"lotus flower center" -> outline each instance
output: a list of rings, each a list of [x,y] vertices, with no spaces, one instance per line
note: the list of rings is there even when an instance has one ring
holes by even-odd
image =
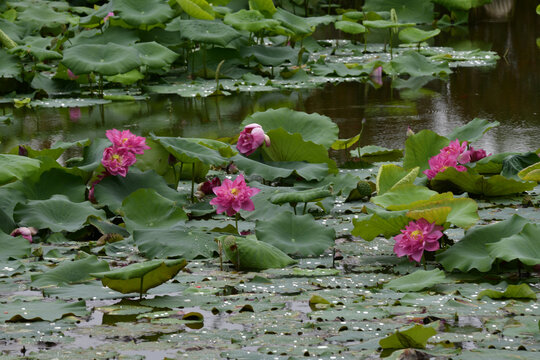
[[[115,160],[120,160],[121,159],[120,155],[116,154],[112,155],[112,158]]]
[[[128,140],[128,138],[122,138],[122,143],[126,143]]]
[[[235,196],[237,196],[239,192],[240,191],[236,188],[232,188],[230,191],[231,194]]]
[[[411,238],[412,238],[419,241],[423,239],[423,235],[421,230],[416,230],[411,233]]]

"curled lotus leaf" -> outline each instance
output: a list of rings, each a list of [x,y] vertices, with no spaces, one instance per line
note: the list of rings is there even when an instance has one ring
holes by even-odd
[[[401,30],[398,36],[401,41],[408,43],[419,43],[427,40],[436,36],[440,33],[440,29],[437,29],[429,31],[425,31],[414,27],[412,27]]]
[[[279,21],[271,19],[266,19],[259,11],[255,10],[246,10],[244,9],[237,12],[226,15],[224,19],[224,23],[230,25],[236,29],[256,33],[264,30],[269,31],[274,29],[281,25]]]
[[[331,196],[332,193],[328,187],[322,187],[324,188],[319,188],[293,192],[281,193],[273,195],[269,200],[274,204],[310,202],[314,202],[326,197]]]

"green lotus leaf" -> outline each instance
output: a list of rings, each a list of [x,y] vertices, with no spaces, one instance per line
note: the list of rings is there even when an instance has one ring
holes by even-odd
[[[499,125],[498,121],[493,122],[489,122],[488,120],[476,118],[461,127],[457,127],[446,137],[452,141],[456,139],[460,139],[460,142],[467,141],[470,143],[478,140],[489,130]]]
[[[246,270],[260,271],[271,268],[282,268],[296,263],[296,261],[288,256],[288,255],[276,247],[266,242],[258,241],[253,235],[246,238],[229,235],[225,235],[217,238],[220,241],[227,258],[235,265],[237,269]]]
[[[202,139],[167,137],[162,137],[152,136],[153,140],[159,143],[180,162],[189,163],[193,163],[197,160],[210,165],[225,165],[229,160],[220,154],[219,150],[204,145],[205,143]],[[223,143],[223,146],[228,146]]]
[[[364,19],[363,24],[366,28],[383,29],[388,29],[404,27],[411,27],[415,25],[415,23],[398,23],[388,20],[365,20]]]
[[[40,174],[38,179],[33,179],[38,176],[34,176],[21,182],[14,186],[25,194],[27,199],[36,200],[46,200],[57,194],[65,195],[70,200],[74,202],[83,202],[85,199],[86,186],[83,179],[79,176],[68,173],[64,168],[52,168]]]
[[[434,12],[433,3],[429,1],[417,0],[411,0],[406,3],[400,0],[366,0],[361,10],[367,14],[368,20],[372,15],[377,15],[375,12],[389,11],[391,9],[395,9],[399,20],[404,21],[429,24],[433,22],[434,18]]]
[[[130,25],[137,27],[144,25],[161,24],[165,23],[174,16],[174,12],[170,6],[167,3],[160,0],[147,0],[143,1],[133,0],[113,0],[113,12],[125,22]]]
[[[366,27],[361,24],[356,23],[351,21],[337,21],[334,25],[337,30],[340,30],[346,33],[351,34],[356,34],[365,33],[366,31]]]
[[[400,40],[406,43],[419,43],[427,40],[436,36],[440,33],[440,29],[430,30],[432,31],[426,31],[413,27],[409,28],[406,28],[400,31],[398,36]]]
[[[263,14],[256,10],[247,10],[243,9],[237,12],[228,14],[224,17],[224,23],[233,27],[238,30],[249,31],[247,32],[257,33],[261,31],[270,31],[274,29],[280,25],[279,21],[271,19],[266,19]]]
[[[133,46],[139,51],[140,61],[141,59],[142,64],[146,65],[150,68],[155,69],[167,69],[179,56],[178,54],[170,50],[166,47],[155,42],[148,42],[144,43],[138,43]]]
[[[240,53],[242,57],[247,58],[254,57],[257,61],[263,65],[270,66],[278,66],[288,62],[293,65],[297,63],[298,55],[298,49],[294,49],[289,47],[271,47],[263,45],[252,45],[254,46],[244,47],[240,49]]]
[[[249,0],[249,9],[252,10],[256,10],[266,15],[272,16],[277,10],[272,0]]]
[[[33,5],[25,8],[24,11],[17,13],[18,21],[22,21],[31,26],[40,29],[43,27],[53,27],[68,24],[77,25],[78,19],[66,12],[57,12],[47,4],[39,3],[34,3]]]
[[[398,75],[408,74],[412,76],[440,75],[442,74],[446,75],[452,73],[452,71],[446,62],[435,62],[415,51],[407,51],[390,61],[389,66],[384,68],[386,73]]]
[[[39,300],[37,301],[25,301],[18,299],[8,303],[2,304],[2,312],[0,312],[0,322],[35,321],[52,321],[57,320],[69,315],[84,316],[89,314],[89,310],[86,309],[86,304],[83,300],[76,302],[66,302],[58,300],[52,302]]]
[[[317,223],[311,215],[305,215],[299,216],[288,212],[284,212],[270,219],[262,221],[257,220],[256,225],[256,235],[259,240],[270,244],[274,246],[289,255],[306,257],[311,256],[317,256],[323,253],[326,249],[334,244],[335,234],[335,230],[324,226]]]
[[[128,173],[126,177],[114,176],[107,177],[99,183],[95,185],[95,197],[98,203],[107,205],[111,211],[116,212],[121,206],[125,198],[135,191],[142,188],[153,189],[159,194],[166,198],[179,203],[185,202],[185,196],[178,192],[170,188],[162,177],[158,175],[153,171],[148,171],[142,172],[133,167]]]
[[[479,220],[478,209],[478,205],[474,200],[467,198],[437,199],[437,194],[431,199],[424,202],[421,201],[414,205],[409,207],[410,211],[406,215],[415,220],[422,218],[424,218],[428,221],[439,225],[443,225],[447,222],[463,228],[467,229],[474,225]]]
[[[433,327],[416,324],[404,330],[399,330],[392,334],[380,340],[379,343],[383,350],[393,350],[409,348],[424,349],[429,338],[437,334],[437,331]]]
[[[463,191],[474,194],[482,194],[488,196],[500,196],[513,194],[534,189],[537,183],[534,181],[529,181],[525,182],[504,177],[500,175],[495,175],[488,178],[481,175],[476,174],[472,171],[459,172],[456,168],[451,167],[442,172],[437,174],[431,181],[431,187],[438,191],[442,191],[446,190],[453,185]]]
[[[478,294],[477,299],[479,300],[486,296],[492,299],[520,299],[537,300],[537,296],[535,292],[526,284],[520,284],[518,285],[508,285],[507,289],[503,292],[498,291],[490,289],[484,290]]]
[[[356,144],[360,139],[361,134],[359,134],[355,136],[348,139],[339,139],[335,141],[334,142],[330,147],[334,150],[347,150]]]
[[[214,240],[217,234],[196,228],[177,227],[173,229],[138,229],[133,232],[133,238],[139,250],[145,257],[150,259],[154,258],[181,257],[190,260],[200,258],[211,258],[219,251]]]
[[[83,159],[80,161],[73,161],[69,163],[73,168],[77,168],[85,172],[91,172],[95,170],[101,163],[103,152],[105,148],[111,145],[110,140],[102,138],[97,138],[88,146],[84,146],[83,151]]]
[[[277,162],[298,161],[305,161],[311,163],[324,163],[328,164],[329,173],[337,173],[337,167],[335,161],[329,158],[327,150],[323,145],[319,145],[309,141],[304,141],[299,133],[291,134],[284,129],[280,128],[267,131],[267,135],[271,138],[271,147],[263,147],[263,152],[266,159]]]
[[[21,68],[19,63],[19,59],[16,55],[9,54],[3,49],[0,48],[0,78],[13,78],[18,77],[21,73]]]
[[[148,228],[157,228],[172,227],[178,224],[182,224],[188,219],[186,214],[182,208],[176,202],[164,197],[158,193],[155,189],[142,188],[135,191],[123,200],[122,206],[119,210],[126,224],[126,228],[131,232],[135,229]]]
[[[358,68],[350,68],[346,65],[342,63],[330,63],[320,64],[316,63],[316,64],[311,65],[311,70],[314,75],[323,77],[332,75],[336,75],[342,77],[354,77],[363,75],[368,73],[368,72]]]
[[[296,111],[286,108],[279,109],[270,109],[264,112],[258,112],[246,117],[242,123],[242,126],[252,123],[256,123],[262,126],[265,131],[282,128],[290,134],[298,133],[302,136],[303,140],[322,145],[327,149],[338,139],[338,127],[329,117],[315,113],[310,114],[300,111]]]
[[[272,15],[273,19],[278,20],[285,27],[293,32],[296,37],[303,37],[311,35],[314,31],[315,27],[309,23],[307,19],[296,15],[289,12],[281,8],[277,8],[277,11]]]
[[[31,87],[37,90],[42,90],[49,95],[55,95],[68,94],[78,92],[80,92],[79,83],[72,81],[52,78],[42,73],[37,73],[32,80],[30,84]]]
[[[367,162],[374,162],[397,161],[403,157],[403,151],[398,149],[391,149],[375,145],[368,145],[354,150],[349,151],[351,156],[358,156],[362,161]]]
[[[183,259],[167,260],[158,259],[134,264],[119,268],[105,272],[92,273],[90,275],[100,279],[103,285],[108,287],[123,294],[135,292],[141,294],[146,293],[148,289],[158,286],[171,279],[183,268],[187,265],[187,261]]]
[[[491,2],[491,0],[432,0],[433,3],[441,5],[445,7],[450,10],[459,11],[467,11],[472,8],[480,6]]]
[[[214,13],[210,5],[204,0],[176,0],[176,1],[184,11],[190,16],[197,19],[206,20],[214,20]]]
[[[540,242],[537,240],[540,239],[540,226],[536,224],[527,223],[519,233],[502,239],[496,242],[487,244],[486,247],[491,257],[504,260],[508,262],[517,259],[524,264],[533,266],[539,264],[540,264]]]
[[[428,189],[427,187],[419,186],[412,184],[404,184],[402,185],[398,185],[383,194],[371,198],[370,201],[382,207],[387,208],[392,207],[394,208],[406,206],[416,201],[427,200],[438,192]]]
[[[139,37],[136,31],[131,29],[127,29],[120,27],[108,27],[102,32],[97,29],[84,31],[76,35],[69,41],[72,46],[85,45],[107,45],[108,43],[112,43],[126,46],[130,46],[139,41]]]
[[[285,204],[280,206],[280,205],[271,204],[270,199],[273,195],[286,191],[292,191],[292,188],[283,188],[268,186],[255,182],[250,182],[249,186],[255,187],[262,190],[252,198],[256,210],[250,211],[240,210],[241,217],[249,221],[262,220],[271,218],[282,212],[293,213],[294,209],[290,206]]]
[[[318,164],[313,164],[305,162],[296,162],[292,161],[282,162],[262,162],[256,161],[244,156],[238,155],[230,158],[239,169],[243,171],[248,175],[258,175],[270,181],[280,178],[286,178],[294,174],[298,175],[306,180],[321,180],[328,175],[328,166],[326,163]]]
[[[325,185],[325,187],[292,192],[280,193],[274,195],[270,198],[270,202],[280,205],[286,203],[303,203],[317,201],[321,199],[332,195],[332,192]]]
[[[29,241],[21,236],[13,237],[0,231],[0,249],[2,249],[0,252],[0,260],[18,259],[30,256],[31,249],[31,245]]]
[[[87,12],[87,15],[79,18],[79,25],[83,25],[86,28],[93,28],[103,24],[103,19],[107,16],[109,12],[113,12],[113,2],[108,2],[99,7],[93,11]]]
[[[94,279],[89,273],[108,271],[109,267],[107,261],[100,260],[94,255],[88,255],[85,257],[78,260],[61,262],[58,266],[41,274],[31,275],[32,286],[39,288],[53,286],[64,286],[72,284],[87,282]]]
[[[232,41],[240,37],[240,33],[230,26],[218,21],[196,20],[186,20],[178,18],[169,23],[166,29],[169,31],[180,31],[181,37],[198,43],[202,43],[218,45],[224,47]]]
[[[527,152],[527,153],[512,155],[507,157],[503,160],[503,164],[502,168],[501,175],[508,178],[520,179],[518,173],[522,170],[530,166],[540,162],[540,157],[534,152]]]
[[[435,269],[430,271],[418,270],[408,275],[400,277],[396,279],[392,280],[384,285],[384,288],[388,288],[394,290],[404,292],[416,291],[420,291],[431,287],[438,284],[445,282],[446,279],[444,271],[437,269]]]
[[[105,45],[92,44],[88,45],[77,45],[64,50],[64,56],[62,63],[74,73],[79,74],[97,73],[103,75],[110,76],[125,73],[139,66],[141,62],[138,51],[134,48],[112,43]]]
[[[474,269],[485,272],[490,270],[495,259],[490,255],[486,246],[488,244],[495,243],[503,239],[519,233],[527,223],[526,219],[515,214],[511,219],[492,224],[474,227],[468,231],[462,239],[444,252],[436,256],[436,259],[444,266],[445,270],[450,271],[457,269],[464,272]]]
[[[540,163],[536,163],[527,167],[519,172],[518,175],[521,179],[528,181],[535,181],[540,182]]]
[[[41,61],[62,59],[62,56],[59,52],[48,49],[51,47],[52,37],[27,37],[23,40],[24,44],[20,45],[11,49],[11,51],[20,51],[26,54],[30,54],[38,60]]]
[[[406,214],[406,211],[395,211],[373,210],[368,210],[372,214],[358,219],[353,219],[353,223],[354,227],[351,233],[354,236],[358,236],[367,241],[371,241],[376,237],[380,235],[384,236],[386,239],[399,233],[410,221]]]
[[[78,230],[88,223],[88,218],[92,216],[103,219],[107,217],[104,211],[95,209],[90,202],[75,203],[71,201],[64,195],[53,195],[50,199],[44,200],[31,200],[24,204],[18,204],[14,210],[14,217],[17,222],[24,226],[31,226],[40,229],[44,229],[48,228],[54,232],[66,231],[73,232]]]
[[[16,227],[16,225],[12,218],[13,217],[6,212],[6,211],[2,209],[2,206],[0,206],[0,234],[1,236],[2,232],[7,233],[11,233]],[[25,200],[24,198],[23,201]]]
[[[445,137],[441,136],[430,130],[423,130],[408,137],[405,143],[405,155],[403,161],[403,167],[408,170],[418,167],[420,168],[420,173],[429,168],[428,162],[430,158],[438,154],[442,148],[449,144],[449,140]]]
[[[380,196],[400,185],[412,184],[416,178],[419,172],[419,167],[416,167],[410,170],[406,170],[399,166],[394,164],[383,164],[379,169],[376,180],[376,184],[377,194]]]
[[[20,180],[26,177],[31,175],[39,170],[41,163],[41,161],[22,156],[5,154],[0,154],[0,185],[3,185],[12,182],[16,180]]]
[[[144,75],[137,69],[133,69],[126,73],[110,76],[104,77],[110,82],[114,82],[129,86],[143,79],[144,79]],[[104,99],[109,100],[135,100],[132,96],[127,95],[127,98],[122,98],[114,97],[114,95],[104,95]]]

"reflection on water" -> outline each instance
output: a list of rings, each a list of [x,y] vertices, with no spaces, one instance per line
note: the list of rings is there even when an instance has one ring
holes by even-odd
[[[515,8],[506,15],[485,20],[490,14],[488,10],[479,10],[474,15],[480,20],[467,27],[445,29],[436,40],[435,46],[451,46],[458,50],[478,48],[495,51],[502,57],[495,68],[458,68],[447,80],[433,79],[417,90],[401,89],[398,83],[386,78],[382,87],[375,89],[371,83],[348,82],[311,90],[300,90],[269,93],[243,93],[221,98],[183,98],[176,96],[153,96],[147,101],[114,103],[78,109],[12,109],[0,103],[0,114],[14,112],[14,121],[10,124],[0,124],[0,149],[5,152],[21,143],[29,143],[35,148],[47,146],[59,140],[67,141],[85,138],[104,137],[105,130],[111,128],[129,128],[139,134],[153,133],[168,136],[205,137],[217,138],[237,134],[240,123],[246,116],[256,111],[285,106],[308,112],[317,112],[331,117],[340,127],[340,138],[349,137],[358,134],[363,117],[367,120],[361,145],[376,144],[393,148],[403,147],[408,125],[415,131],[428,128],[442,134],[477,117],[500,122],[500,126],[487,133],[480,145],[490,152],[535,150],[540,146],[540,50],[536,45],[536,38],[540,32],[540,17],[535,14],[536,0],[520,0],[515,2]],[[506,6],[511,1],[496,1]]]

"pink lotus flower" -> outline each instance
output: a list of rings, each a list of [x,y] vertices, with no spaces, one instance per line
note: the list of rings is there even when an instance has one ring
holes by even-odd
[[[215,177],[211,180],[209,180],[202,183],[198,186],[198,190],[207,195],[212,193],[214,188],[220,186],[221,186],[221,181],[219,177]]]
[[[67,72],[68,76],[71,80],[75,80],[79,78],[79,76],[74,74],[70,69],[67,69]]]
[[[253,123],[246,126],[239,136],[238,141],[236,146],[239,152],[247,156],[251,154],[264,142],[267,147],[271,146],[270,145],[270,138],[264,132],[263,128],[259,124]]]
[[[429,161],[430,169],[425,170],[423,173],[427,175],[428,179],[432,179],[440,172],[444,172],[449,167],[453,167],[462,172],[468,170],[462,165],[479,160],[482,158],[487,156],[485,150],[482,149],[476,150],[471,146],[467,147],[467,141],[464,141],[461,145],[458,139],[456,139],[447,146],[440,150],[440,153],[432,157]]]
[[[377,66],[379,67],[374,68],[370,75],[371,80],[378,85],[381,86],[383,85],[382,76],[382,70],[383,72],[382,66]]]
[[[455,169],[461,172],[467,171],[465,167],[461,165],[458,165],[457,158],[456,156],[445,154],[439,154],[432,157],[428,162],[430,166],[430,169],[428,169],[423,172],[429,179],[433,179],[439,172],[444,172],[447,168],[452,167],[457,168]]]
[[[260,189],[250,187],[246,185],[243,175],[238,175],[234,181],[228,179],[224,179],[221,186],[215,187],[212,189],[216,197],[211,200],[210,204],[217,206],[217,214],[225,212],[228,216],[232,216],[240,210],[253,211],[255,208],[251,197],[260,192]]]
[[[32,237],[33,235],[37,234],[37,230],[33,227],[20,227],[12,231],[10,235],[14,237],[19,236],[21,236],[27,240],[31,243],[32,243]]]
[[[401,230],[401,234],[394,237],[395,241],[394,251],[399,258],[408,254],[409,259],[417,262],[421,261],[424,251],[433,251],[438,250],[440,246],[438,240],[443,235],[441,231],[444,227],[430,223],[422,217],[416,221],[412,221],[406,226],[405,230]]]
[[[475,162],[483,158],[488,156],[485,150],[483,149],[479,149],[475,150],[472,146],[469,146],[469,149],[461,154],[458,158],[458,161],[463,164],[471,162]]]
[[[69,110],[69,119],[73,122],[77,122],[81,117],[81,108],[79,107],[70,107]]]
[[[114,12],[109,12],[103,19],[104,22],[107,22],[108,21],[110,17],[115,16]]]
[[[145,143],[145,138],[133,134],[128,130],[120,131],[116,129],[106,130],[106,135],[108,139],[112,142],[114,147],[127,149],[128,150],[135,154],[143,154],[144,150],[151,149]]]
[[[102,160],[102,164],[111,175],[119,175],[125,177],[127,174],[128,168],[136,162],[136,158],[133,152],[126,148],[118,148],[114,146],[110,146],[104,150]]]

